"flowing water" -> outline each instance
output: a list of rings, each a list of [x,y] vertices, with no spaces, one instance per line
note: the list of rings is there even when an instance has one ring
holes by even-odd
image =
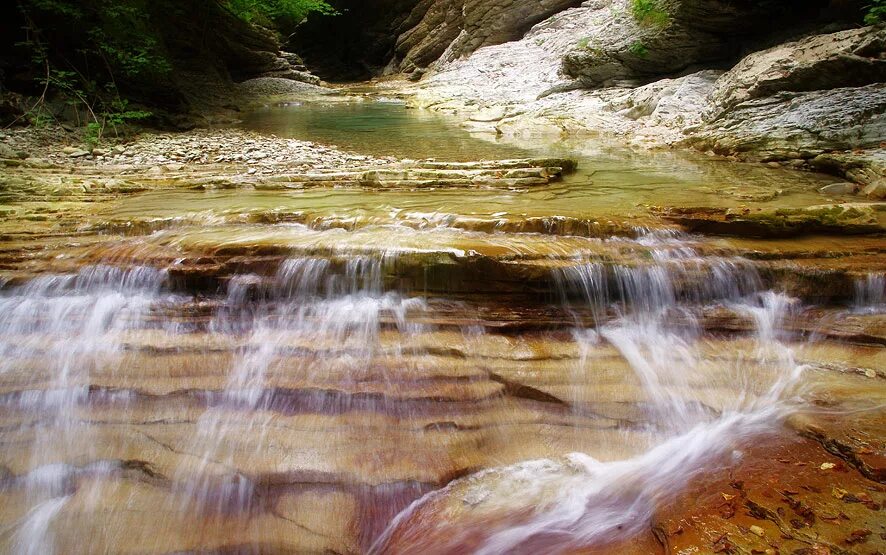
[[[645,157],[611,151],[580,158],[589,170],[561,184],[530,191],[456,191],[151,192],[108,204],[89,225],[107,233],[95,247],[72,245],[69,258],[83,261],[76,270],[9,282],[0,291],[0,407],[2,418],[0,546],[10,553],[225,553],[306,552],[557,553],[612,542],[647,530],[658,507],[673,500],[693,479],[735,462],[749,443],[782,431],[785,418],[806,408],[807,368],[795,355],[810,345],[791,323],[815,301],[798,297],[734,244],[636,224],[631,237],[596,237],[455,225],[464,218],[555,217],[618,212],[628,219],[635,203],[657,202],[670,190],[675,204],[711,198],[704,188],[715,178],[763,180],[762,174],[668,154]],[[479,140],[430,116],[418,123],[397,105],[373,104],[321,109],[293,106],[285,117],[272,110],[252,116],[247,125],[379,154],[473,158],[523,154],[524,150]],[[882,314],[885,283],[882,274],[872,273],[853,281],[838,310],[861,314]],[[776,193],[757,202],[809,203],[818,178],[788,174]],[[250,213],[297,210],[311,215],[313,223],[250,221]],[[113,234],[106,222],[153,221],[146,233]],[[726,332],[712,324],[712,310],[743,324]]]

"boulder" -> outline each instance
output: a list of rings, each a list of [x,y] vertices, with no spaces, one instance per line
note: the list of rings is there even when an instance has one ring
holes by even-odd
[[[584,86],[593,87],[643,83],[700,66],[709,66],[736,60],[743,49],[754,48],[783,21],[793,26],[800,25],[816,11],[807,6],[800,12],[792,9],[792,2],[774,3],[759,1],[731,2],[723,0],[654,0],[642,3],[624,0],[615,0],[610,2],[599,1],[588,3],[603,8],[598,15],[598,30],[582,39],[576,47],[563,58],[562,69],[565,74],[581,81]]]
[[[858,184],[849,182],[839,182],[824,186],[819,189],[819,192],[825,195],[847,195],[856,193],[859,187]]]
[[[744,101],[769,96],[785,91],[793,92],[823,90],[846,87],[858,87],[886,81],[886,27],[876,26],[819,35],[799,41],[787,43],[749,55],[718,79],[711,97],[714,117]]]
[[[806,92],[781,92],[770,97],[758,98],[741,103],[709,123],[687,142],[705,150],[712,150],[720,154],[737,154],[753,160],[811,159],[826,152],[878,148],[886,133],[886,83],[876,83],[868,86]]]

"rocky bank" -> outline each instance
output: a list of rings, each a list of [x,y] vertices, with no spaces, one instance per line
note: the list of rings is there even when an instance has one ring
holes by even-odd
[[[691,147],[738,159],[771,162],[833,173],[858,184],[869,198],[883,198],[886,157],[882,144],[886,133],[884,74],[886,67],[886,29],[882,26],[857,27],[841,20],[825,25],[808,21],[775,32],[760,20],[782,21],[783,14],[769,13],[751,1],[741,7],[685,1],[663,1],[657,4],[659,20],[639,18],[629,0],[593,0],[561,11],[537,24],[517,40],[467,51],[452,46],[437,58],[416,85],[387,85],[403,92],[414,106],[460,114],[471,128],[507,137],[611,135],[638,145]],[[467,41],[471,31],[462,28],[460,43]]]

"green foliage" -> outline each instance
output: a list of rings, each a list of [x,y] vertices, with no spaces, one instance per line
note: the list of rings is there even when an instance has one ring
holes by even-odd
[[[647,46],[643,42],[638,40],[631,44],[628,50],[632,54],[640,58],[645,58],[648,56],[649,50]]]
[[[166,75],[171,69],[151,26],[147,0],[19,0],[19,9],[25,21],[25,40],[16,44],[29,52],[31,63],[40,70],[36,79],[43,91],[41,97],[26,116],[34,125],[44,125],[55,117],[46,104],[47,95],[53,95],[69,106],[85,129],[87,142],[93,147],[109,127],[116,133],[127,122],[151,117],[151,112],[131,109],[116,86],[118,77],[133,78],[144,82]]]
[[[579,41],[577,45],[579,49],[587,49],[590,43],[590,39],[589,37],[585,37]]]
[[[336,15],[336,10],[324,0],[225,0],[225,3],[230,10],[241,19],[268,27],[273,27],[285,32],[290,32],[310,14],[315,13],[327,15]]]
[[[19,7],[27,22],[28,39],[35,53],[45,56],[49,50],[48,37],[60,37],[76,43],[76,54],[83,60],[100,60],[105,70],[131,77],[137,76],[154,77],[168,73],[170,66],[150,25],[149,0],[19,0]],[[69,65],[74,65],[74,60],[69,60]]]
[[[24,116],[29,124],[37,128],[44,128],[55,122],[55,118],[41,105],[36,105],[25,113]]]
[[[864,17],[865,24],[870,25],[874,25],[886,21],[886,0],[873,0],[871,4],[866,7],[867,11]]]
[[[101,124],[98,122],[91,122],[86,125],[86,131],[84,137],[84,139],[90,150],[94,149],[100,142],[103,129]]]
[[[660,6],[660,0],[631,0],[631,8],[634,19],[642,25],[653,27],[662,28],[667,27],[670,22],[670,15]]]

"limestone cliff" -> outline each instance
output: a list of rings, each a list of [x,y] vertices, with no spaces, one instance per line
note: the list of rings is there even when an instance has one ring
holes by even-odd
[[[604,132],[646,146],[685,145],[745,159],[784,162],[796,167],[824,169],[869,186],[882,182],[884,153],[880,146],[886,135],[884,91],[886,55],[886,30],[881,26],[853,26],[848,16],[861,13],[853,4],[822,3],[792,19],[785,16],[790,3],[742,2],[697,2],[693,0],[663,0],[656,5],[663,15],[649,23],[636,15],[629,0],[593,0],[563,11],[531,28],[520,40],[480,48],[468,56],[447,56],[433,63],[429,74],[410,90],[413,104],[463,114],[473,128],[516,137],[546,133],[573,135]]]

